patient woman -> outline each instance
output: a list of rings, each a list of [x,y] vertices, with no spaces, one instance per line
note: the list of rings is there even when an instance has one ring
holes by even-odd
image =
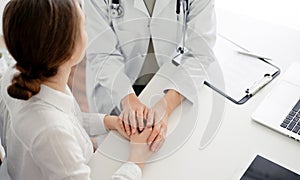
[[[3,34],[7,48],[16,61],[16,65],[7,72],[2,79],[0,100],[3,112],[6,113],[5,138],[4,144],[7,154],[6,160],[8,172],[12,180],[42,180],[46,179],[57,180],[90,180],[90,169],[87,165],[93,154],[93,146],[88,135],[97,136],[109,129],[119,129],[118,118],[96,114],[88,114],[82,115],[75,100],[67,86],[67,81],[72,67],[78,64],[84,55],[87,39],[84,26],[85,22],[85,17],[78,2],[74,0],[11,0],[5,8],[3,16]],[[152,129],[145,129],[142,133],[131,135],[131,152],[127,163],[123,164],[112,177],[112,179],[141,179],[141,170],[145,159],[150,156],[149,148],[146,141]]]

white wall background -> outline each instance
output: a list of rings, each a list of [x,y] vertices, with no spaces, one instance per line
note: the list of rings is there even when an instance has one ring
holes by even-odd
[[[239,14],[241,14],[265,21],[270,22],[274,24],[278,24],[294,29],[300,30],[300,0],[216,0],[216,7],[222,9]]]

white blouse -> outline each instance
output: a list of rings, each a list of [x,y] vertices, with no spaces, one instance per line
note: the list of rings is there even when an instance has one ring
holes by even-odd
[[[90,180],[90,169],[87,165],[93,154],[93,146],[90,140],[89,136],[97,136],[107,133],[103,123],[104,115],[96,113],[86,114],[82,114],[76,101],[67,87],[65,93],[53,89],[45,85],[41,85],[41,89],[39,93],[31,98],[27,101],[17,100],[10,97],[7,93],[7,88],[16,70],[10,68],[3,78],[1,83],[0,110],[2,116],[4,116],[0,133],[3,145],[6,151],[6,159],[8,172],[12,180],[42,180],[46,179],[53,180]],[[141,179],[141,170],[135,163],[125,163],[120,168],[111,178],[115,180],[134,180]]]

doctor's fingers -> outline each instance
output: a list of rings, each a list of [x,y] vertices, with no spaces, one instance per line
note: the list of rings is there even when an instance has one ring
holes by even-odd
[[[148,136],[147,144],[149,145],[153,143],[153,142],[157,137],[160,133],[161,129],[160,124],[155,124],[149,137]]]
[[[144,120],[146,120],[147,119],[149,110],[147,106],[145,109],[144,107],[143,116]]]
[[[144,109],[143,108],[139,108],[136,113],[136,118],[138,123],[138,127],[141,132],[144,128]]]
[[[135,111],[131,110],[130,109],[129,114],[128,118],[129,116],[129,121],[131,129],[131,133],[133,134],[137,132],[137,126],[138,122],[137,124],[136,114]]]
[[[119,121],[118,122],[121,129],[123,131],[126,133],[124,121],[123,122],[124,117],[124,113],[123,110],[119,116]]]
[[[131,131],[129,119],[129,113],[125,112],[124,111],[122,122],[123,120],[124,128],[125,126],[125,131],[129,137],[131,135]]]
[[[154,122],[154,120],[155,112],[151,109],[150,109],[147,114],[147,119],[146,117],[147,122],[146,126],[149,128],[153,126]]]
[[[152,152],[156,152],[161,148],[165,141],[165,132],[162,128],[160,132],[154,141],[151,145],[150,149]]]
[[[116,130],[119,132],[120,136],[121,135],[127,139],[128,140],[130,140],[130,136],[126,133],[126,131],[120,128]]]
[[[124,114],[122,113],[121,113],[118,119],[119,119],[118,122],[118,127],[117,125],[116,129],[119,133],[121,135],[127,139],[129,140],[130,138],[128,134],[126,132],[125,127],[125,123],[123,122],[123,118]]]

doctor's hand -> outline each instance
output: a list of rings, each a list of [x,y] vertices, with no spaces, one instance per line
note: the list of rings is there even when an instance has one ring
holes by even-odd
[[[124,137],[129,140],[130,138],[125,131],[122,124],[120,124],[120,120],[121,121],[119,117],[115,116],[111,116],[107,115],[108,116],[105,116],[104,120],[104,124],[106,128],[106,129],[111,130],[115,130],[119,132],[117,133],[119,133]]]
[[[166,136],[167,132],[168,123],[168,119],[170,115],[179,104],[180,104],[184,97],[174,90],[169,90],[162,99],[159,100],[149,111],[147,117],[147,127],[153,127],[151,134],[147,140],[148,145],[150,145],[150,147],[151,151],[156,152],[160,149],[165,141]]]
[[[152,153],[149,148],[149,146],[147,143],[147,139],[153,130],[150,128],[145,128],[141,133],[136,132],[135,134],[131,135],[130,140],[130,144],[131,150],[130,148],[130,153],[128,161],[136,163],[141,169],[143,168],[144,164],[152,154]]]
[[[140,132],[144,129],[144,119],[145,119],[148,112],[148,108],[142,103],[140,101],[137,96],[133,93],[128,95],[122,99],[121,104],[123,110],[119,116],[121,120],[119,122],[123,129],[127,134],[129,136],[137,132],[139,127]]]
[[[147,140],[147,144],[150,145],[150,148],[152,152],[156,152],[160,149],[164,142],[166,137],[168,122],[168,120],[170,112],[168,112],[166,103],[164,99],[164,98],[160,100],[149,110],[147,120],[147,126],[148,128],[153,127],[153,129],[150,135]]]

